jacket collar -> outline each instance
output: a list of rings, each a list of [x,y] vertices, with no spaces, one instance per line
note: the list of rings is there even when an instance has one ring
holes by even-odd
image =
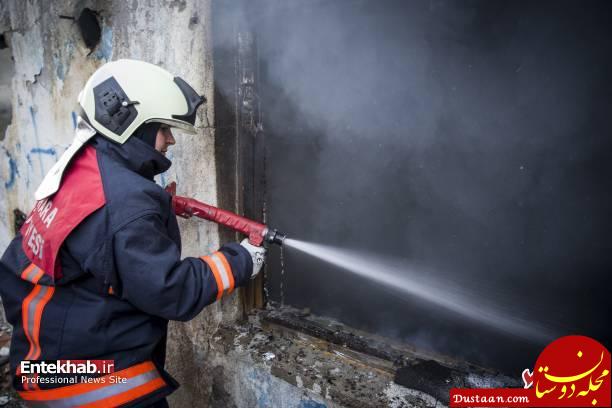
[[[152,179],[156,175],[166,171],[170,168],[172,162],[161,153],[138,138],[131,137],[123,144],[116,143],[98,134],[93,139],[92,144],[98,152],[104,153],[114,160],[122,165],[148,179]]]

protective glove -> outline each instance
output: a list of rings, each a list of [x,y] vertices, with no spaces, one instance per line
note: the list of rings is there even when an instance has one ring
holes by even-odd
[[[260,271],[262,267],[265,260],[266,250],[264,247],[255,246],[249,243],[248,239],[244,239],[240,244],[242,246],[248,251],[251,256],[253,264],[253,269],[251,279],[254,279]]]

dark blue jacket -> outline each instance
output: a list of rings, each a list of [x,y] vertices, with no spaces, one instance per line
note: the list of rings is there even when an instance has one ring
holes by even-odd
[[[14,387],[27,396],[40,389],[53,389],[59,385],[40,383],[37,388],[24,387],[16,370],[22,360],[90,359],[115,360],[115,370],[120,371],[151,360],[163,378],[164,386],[127,404],[149,403],[164,397],[177,387],[177,383],[163,370],[168,319],[186,321],[192,319],[206,306],[218,298],[218,272],[201,258],[181,258],[181,242],[177,221],[171,207],[171,196],[153,181],[153,176],[168,169],[172,163],[151,147],[133,136],[122,146],[97,135],[89,144],[94,148],[106,203],[79,223],[62,243],[58,256],[62,274],[53,281],[46,274],[36,284],[32,283],[36,261],[27,257],[22,244],[23,230],[11,243],[0,261],[0,292],[8,321],[14,328],[11,346],[11,370],[15,374]],[[218,250],[228,261],[235,287],[246,285],[252,272],[252,262],[248,250],[232,242]],[[77,208],[80,200],[74,199],[68,205]],[[31,327],[33,321],[40,325],[38,333]],[[43,308],[38,322],[34,311]],[[89,197],[79,197],[84,203]]]

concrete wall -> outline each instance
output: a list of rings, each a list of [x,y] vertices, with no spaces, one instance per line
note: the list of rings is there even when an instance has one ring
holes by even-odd
[[[5,34],[14,62],[15,73],[12,79],[12,120],[0,145],[0,251],[4,251],[13,235],[13,209],[18,208],[27,213],[34,204],[33,193],[45,174],[71,142],[74,125],[74,110],[78,93],[86,80],[96,69],[107,61],[123,58],[141,59],[159,65],[184,78],[208,98],[208,107],[200,110],[197,122],[199,130],[197,136],[177,135],[177,144],[167,156],[175,163],[160,181],[177,180],[179,192],[212,203],[216,203],[216,188],[213,113],[213,77],[211,57],[210,1],[73,1],[11,0],[0,2],[0,32]],[[186,324],[172,324],[170,330],[168,368],[184,386],[172,398],[177,406],[192,406],[197,401],[207,401],[211,389],[210,376],[205,360],[209,334],[223,321],[232,321],[242,313],[237,293],[208,308],[197,318]],[[182,222],[183,256],[201,255],[215,250],[219,243],[217,228],[209,223]],[[59,15],[78,16],[85,7],[97,11],[102,31],[100,44],[92,50],[86,47],[76,21],[60,19]]]

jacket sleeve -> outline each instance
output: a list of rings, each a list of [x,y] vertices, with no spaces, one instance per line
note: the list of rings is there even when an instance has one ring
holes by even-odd
[[[218,251],[206,257],[180,259],[180,251],[175,242],[168,236],[166,228],[159,215],[151,214],[137,219],[124,226],[114,234],[112,247],[114,266],[119,282],[119,295],[144,312],[170,320],[179,320],[184,321],[192,319],[205,307],[236,287],[245,286],[249,280],[252,270],[252,261],[248,251],[237,243],[226,244]]]

